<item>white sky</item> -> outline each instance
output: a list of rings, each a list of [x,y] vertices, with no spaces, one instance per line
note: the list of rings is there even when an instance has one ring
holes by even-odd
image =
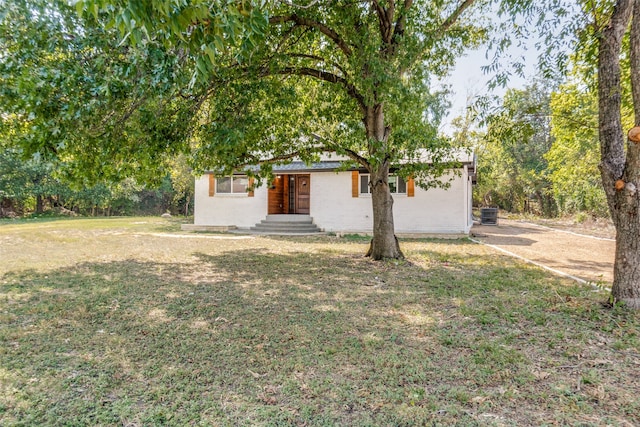
[[[451,126],[451,121],[455,118],[465,114],[466,107],[478,96],[491,95],[503,96],[508,88],[524,88],[536,73],[538,53],[533,49],[524,50],[515,48],[510,52],[513,57],[518,57],[524,54],[526,62],[525,73],[525,78],[513,74],[505,88],[499,87],[491,90],[488,84],[492,77],[488,74],[484,74],[480,67],[490,64],[490,59],[485,58],[486,48],[482,47],[467,54],[459,59],[454,70],[449,77],[443,80],[444,84],[451,86],[450,100],[452,104],[449,114],[444,120],[440,131],[451,136],[454,130]]]

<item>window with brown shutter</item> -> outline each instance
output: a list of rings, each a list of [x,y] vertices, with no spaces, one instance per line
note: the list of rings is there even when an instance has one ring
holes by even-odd
[[[415,188],[414,179],[411,177],[409,177],[407,181],[407,197],[415,197]]]
[[[359,197],[359,172],[357,171],[352,171],[352,197],[356,198]]]
[[[254,197],[254,187],[253,189],[254,183],[254,178],[252,177],[251,176],[248,180],[248,189],[249,189],[248,193],[248,197]]]
[[[208,189],[208,193],[209,197],[214,197],[215,191],[215,178],[214,174],[208,174],[208,185],[209,185]]]

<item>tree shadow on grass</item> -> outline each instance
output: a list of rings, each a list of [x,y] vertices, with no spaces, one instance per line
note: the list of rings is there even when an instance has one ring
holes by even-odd
[[[530,365],[547,357],[554,366],[569,365],[574,347],[586,358],[591,350],[582,348],[579,336],[588,332],[596,334],[603,323],[586,312],[569,307],[555,280],[535,269],[498,263],[487,266],[478,261],[451,255],[425,267],[373,261],[343,253],[274,253],[258,248],[211,255],[196,252],[194,263],[164,263],[129,260],[109,263],[87,263],[49,273],[25,272],[0,277],[3,307],[0,325],[2,371],[9,391],[2,404],[8,425],[27,419],[32,424],[56,424],[61,419],[70,424],[181,425],[189,424],[250,425],[260,424],[371,425],[474,423],[480,410],[475,395],[491,400],[509,418],[540,416],[539,406]],[[520,384],[520,395],[504,396],[506,384]],[[558,405],[542,416],[546,420],[564,416]],[[558,338],[553,334],[574,329],[579,333]],[[423,252],[422,256],[436,259],[443,254]],[[555,339],[553,350],[539,344]],[[572,298],[583,298],[572,287]],[[568,374],[558,371],[561,381]]]

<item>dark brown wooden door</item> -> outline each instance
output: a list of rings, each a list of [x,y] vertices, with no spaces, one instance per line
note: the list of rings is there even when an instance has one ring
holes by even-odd
[[[286,180],[281,176],[276,176],[268,192],[268,214],[283,214],[288,212],[288,206],[285,206],[285,180],[288,185],[288,180]]]
[[[296,214],[310,214],[310,175],[296,175]]]

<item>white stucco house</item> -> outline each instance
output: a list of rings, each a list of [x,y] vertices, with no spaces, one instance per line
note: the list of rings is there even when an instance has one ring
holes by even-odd
[[[274,166],[275,181],[269,186],[264,185],[248,191],[252,183],[246,175],[239,173],[232,176],[217,176],[212,173],[207,173],[197,178],[195,184],[194,224],[185,229],[225,231],[232,230],[254,229],[266,223],[300,221],[313,223],[320,231],[338,233],[372,233],[372,205],[368,184],[369,174],[363,169],[343,170],[341,159],[326,157],[320,161],[309,165],[295,161],[289,164]],[[472,224],[472,185],[475,180],[475,156],[471,153],[456,155],[460,170],[451,171],[442,178],[450,184],[447,189],[440,188],[422,189],[410,179],[406,180],[391,174],[389,180],[394,200],[393,212],[396,234],[401,235],[468,235]]]

